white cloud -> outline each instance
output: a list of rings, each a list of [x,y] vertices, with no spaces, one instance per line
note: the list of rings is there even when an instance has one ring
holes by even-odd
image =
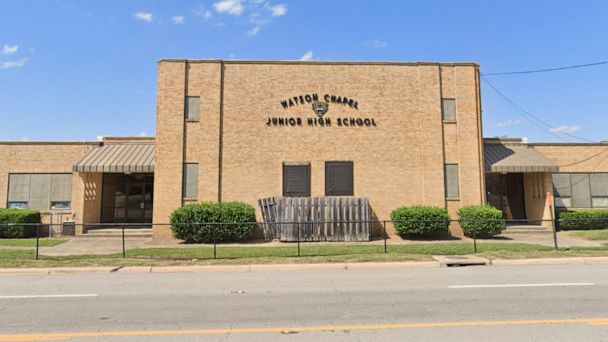
[[[287,5],[283,4],[273,5],[270,0],[214,0],[212,10],[217,13],[224,14],[243,18],[235,20],[240,24],[246,24],[250,28],[243,32],[250,37],[255,36],[262,31],[264,27],[272,23],[273,18],[283,16],[288,12]],[[200,6],[195,15],[202,17],[206,22],[212,17],[213,13]],[[223,22],[213,23],[220,26]]]
[[[232,59],[236,57],[236,54],[232,53],[231,53],[227,56]]]
[[[0,69],[5,69],[18,68],[22,67],[26,64],[29,59],[28,58],[24,58],[22,59],[13,61],[9,61],[1,62],[0,65]]]
[[[249,36],[254,36],[258,34],[261,28],[260,26],[256,26],[251,29],[246,31],[246,34]]]
[[[243,5],[242,0],[221,0],[214,3],[213,5],[215,9],[218,13],[225,13],[238,16],[241,15],[244,10],[244,6]]]
[[[11,55],[17,52],[17,51],[19,47],[18,45],[11,46],[7,45],[4,45],[2,50],[2,54],[5,55]]]
[[[139,134],[139,137],[146,137],[147,135],[147,133],[143,131]]]
[[[562,133],[573,134],[581,130],[581,126],[571,125],[561,125],[563,126],[554,127],[549,129],[550,132],[555,133]]]
[[[308,61],[312,59],[313,55],[313,51],[312,50],[308,50],[300,59],[302,61]]]
[[[30,139],[28,137],[24,136],[19,140],[24,141],[29,141]]]
[[[171,21],[172,20],[174,24],[183,24],[185,20],[185,17],[181,15],[177,16],[175,16],[171,17]]]
[[[280,4],[271,7],[272,16],[282,16],[286,14],[287,13],[287,9],[286,5],[282,4]]]
[[[516,119],[514,120],[510,119],[508,120],[497,122],[494,125],[493,123],[493,127],[497,128],[523,124],[527,122],[528,121],[520,119]]]
[[[151,12],[139,11],[134,14],[134,17],[138,20],[144,21],[147,22],[152,22],[153,18],[153,14]]]
[[[378,40],[375,40],[371,41],[367,41],[363,43],[364,46],[372,48],[386,48],[387,46],[387,45],[386,41]]]
[[[209,10],[207,9],[203,6],[199,6],[199,8],[198,9],[194,11],[195,15],[202,18],[204,22],[208,21],[213,15],[213,13]]]

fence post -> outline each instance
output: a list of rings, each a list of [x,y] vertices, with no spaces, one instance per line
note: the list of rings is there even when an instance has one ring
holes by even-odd
[[[553,238],[554,242],[554,247],[557,251],[558,249],[558,245],[556,231],[556,224],[554,216],[553,209],[552,205],[549,205],[551,221]]]
[[[213,244],[214,242],[213,251],[214,259],[217,259],[217,252],[216,239],[216,235],[217,225],[213,225]]]
[[[124,222],[121,227],[122,235],[122,250],[123,258],[127,257],[126,256],[125,239],[125,227]]]
[[[38,260],[39,260],[39,248],[40,230],[40,223],[37,223],[36,226],[37,226],[36,231],[36,246],[35,259]]]
[[[301,254],[300,253],[300,223],[298,220],[297,225],[297,248],[298,256],[299,258]]]
[[[476,238],[477,228],[473,231],[473,236],[474,248],[474,252],[476,255],[477,251],[477,247]]]
[[[386,221],[383,221],[383,230],[384,248],[384,253],[387,254],[387,238],[386,225]]]

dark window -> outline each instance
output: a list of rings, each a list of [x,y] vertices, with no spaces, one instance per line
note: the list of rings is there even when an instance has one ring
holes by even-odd
[[[198,121],[199,119],[200,105],[200,97],[196,96],[188,96],[186,97],[185,106],[185,117],[186,121]]]
[[[353,162],[347,161],[336,162],[325,162],[325,190],[326,196],[354,196],[353,175]]]
[[[52,203],[59,202],[69,202],[71,199],[72,174],[9,174],[8,201],[13,207],[26,205],[29,209],[46,211],[50,209],[54,209]]]
[[[459,177],[458,164],[445,164],[445,192],[446,198],[459,198]]]
[[[589,174],[580,174],[571,174],[572,196],[572,206],[576,208],[590,208],[591,206],[590,180]]]
[[[442,119],[445,121],[455,121],[456,119],[456,108],[455,99],[451,99],[445,98],[443,99],[442,100]]]
[[[183,198],[196,198],[198,195],[198,164],[194,163],[185,163],[183,171]]]
[[[283,196],[290,197],[306,197],[310,196],[310,164],[295,164],[283,163]]]
[[[608,173],[556,173],[552,175],[553,185],[553,190],[555,198],[555,206],[559,208],[604,208],[608,207]]]

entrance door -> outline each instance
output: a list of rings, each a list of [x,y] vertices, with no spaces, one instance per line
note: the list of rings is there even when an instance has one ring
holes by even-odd
[[[144,210],[145,206],[144,201],[144,190],[145,186],[142,182],[141,184],[128,184],[126,193],[127,197],[126,222],[133,223],[140,223],[144,222]]]
[[[149,174],[133,174],[129,175],[121,174],[104,174],[103,181],[102,222],[107,223],[152,223],[153,196],[153,175]]]
[[[509,219],[526,219],[524,190],[523,177],[523,173],[510,173],[505,175],[506,187],[506,192],[507,206],[509,209],[511,217],[506,217]]]
[[[505,218],[509,220],[521,220],[526,219],[523,177],[523,173],[511,173],[507,174],[489,173],[486,176],[487,199],[489,204],[503,211]]]

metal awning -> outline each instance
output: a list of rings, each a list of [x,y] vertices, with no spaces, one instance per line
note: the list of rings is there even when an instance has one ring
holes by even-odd
[[[154,172],[155,155],[155,144],[151,143],[122,143],[120,144],[108,144],[94,148],[79,160],[73,167],[73,171],[82,172],[126,173],[150,173]]]
[[[549,159],[541,153],[533,148],[525,145],[507,145],[491,143],[492,144],[484,144],[484,164],[486,172],[558,172],[558,167]]]

